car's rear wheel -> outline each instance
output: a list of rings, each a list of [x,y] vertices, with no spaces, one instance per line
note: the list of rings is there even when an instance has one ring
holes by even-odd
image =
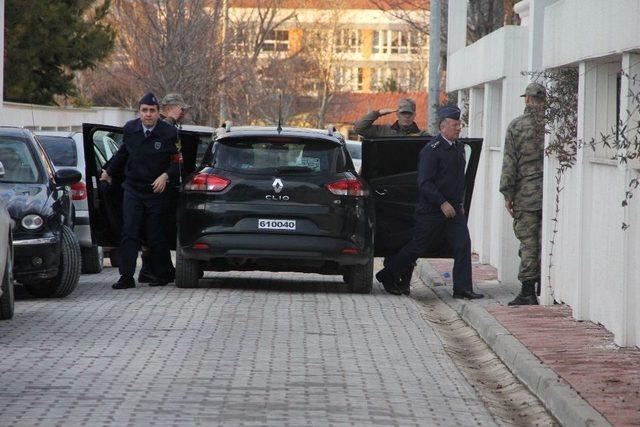
[[[14,289],[12,269],[13,267],[13,260],[11,254],[11,248],[8,248],[7,253],[7,257],[2,282],[2,294],[0,297],[0,319],[4,320],[12,318],[14,313]]]
[[[351,292],[355,293],[368,294],[372,292],[373,276],[373,265],[374,261],[372,257],[365,265],[355,265],[350,267],[348,273],[343,276]]]
[[[104,257],[102,247],[95,245],[89,247],[81,247],[81,256],[82,274],[97,274],[101,272],[103,268],[103,261]]]
[[[199,284],[199,280],[202,272],[198,261],[186,258],[181,249],[179,243],[176,248],[176,269],[175,284],[177,288],[197,288]]]
[[[63,225],[61,231],[61,254],[58,274],[55,278],[35,283],[25,284],[25,287],[30,294],[37,297],[53,297],[58,298],[65,297],[72,293],[78,283],[81,270],[81,253],[79,244],[75,235],[71,229]]]

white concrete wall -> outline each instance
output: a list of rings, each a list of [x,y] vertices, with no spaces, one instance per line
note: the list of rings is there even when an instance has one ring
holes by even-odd
[[[469,90],[469,120],[467,133],[469,137],[482,137],[484,141],[474,192],[469,223],[473,249],[479,256],[481,261],[496,266],[499,280],[511,282],[517,280],[517,242],[513,234],[511,219],[506,212],[502,196],[498,191],[502,163],[504,139],[507,125],[525,109],[520,96],[528,80],[521,73],[527,70],[528,34],[526,27],[506,26],[494,32],[473,44],[466,46],[458,40],[459,50],[449,51],[447,78],[447,91],[460,90]],[[449,4],[455,6],[449,13],[449,27],[454,28],[467,20],[459,15],[466,14],[466,8],[455,1]]]
[[[615,0],[615,7],[605,7],[601,0],[523,0],[514,7],[522,19],[522,26],[503,28],[466,47],[458,40],[449,52],[448,89],[467,94],[469,106],[469,136],[481,136],[486,139],[477,177],[469,224],[474,249],[479,253],[481,261],[497,266],[500,280],[515,281],[515,268],[519,261],[510,218],[506,217],[498,189],[504,132],[511,119],[523,111],[520,95],[528,80],[519,71],[537,71],[558,67],[570,66],[579,68],[578,138],[585,141],[610,133],[617,120],[616,110],[624,123],[630,114],[637,124],[640,115],[628,92],[640,93],[640,25],[640,0]],[[556,183],[557,161],[545,157],[544,173],[543,242],[542,264],[543,290],[541,301],[549,305],[555,300],[572,306],[574,318],[600,323],[614,333],[616,343],[626,346],[640,346],[640,265],[640,194],[636,194],[627,208],[620,206],[630,181],[640,173],[640,159],[624,165],[610,158],[616,153],[600,146],[595,150],[579,149],[576,165]],[[464,25],[466,9],[458,4],[461,0],[450,0],[450,25]],[[557,186],[561,188],[557,232],[552,246]],[[620,89],[616,81],[623,70]],[[625,232],[621,227],[623,222],[630,226]],[[620,105],[615,105],[619,95]]]
[[[640,0],[609,0],[605,2],[601,0],[559,0],[546,7],[544,28],[546,40],[544,44],[544,68],[552,68],[594,58],[599,58],[640,48]]]
[[[80,130],[83,123],[94,123],[120,126],[137,115],[134,110],[106,107],[84,108],[64,108],[49,106],[5,102],[0,108],[0,126],[10,126],[25,127],[34,130]]]

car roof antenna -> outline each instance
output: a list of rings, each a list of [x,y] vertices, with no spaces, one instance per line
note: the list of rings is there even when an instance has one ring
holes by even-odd
[[[278,120],[277,129],[276,129],[279,135],[282,131],[282,93],[281,91],[279,95],[278,112]]]

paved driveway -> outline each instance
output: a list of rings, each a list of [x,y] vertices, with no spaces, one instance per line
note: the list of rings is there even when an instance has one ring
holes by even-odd
[[[156,424],[161,425],[326,425],[493,425],[493,419],[444,351],[439,338],[421,315],[422,308],[410,298],[389,296],[376,285],[372,295],[354,295],[339,292],[339,277],[292,274],[210,274],[203,289],[151,288],[146,286],[114,292],[109,285],[117,279],[116,270],[109,268],[99,275],[83,276],[78,290],[65,300],[20,299],[14,320],[0,323],[0,425]]]

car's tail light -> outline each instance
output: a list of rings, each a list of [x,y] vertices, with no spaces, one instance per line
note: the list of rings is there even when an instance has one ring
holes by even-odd
[[[343,196],[366,196],[366,191],[363,184],[359,179],[355,178],[347,178],[328,184],[326,184],[326,188],[333,194]]]
[[[220,177],[216,175],[202,172],[204,173],[199,173],[193,176],[191,180],[185,185],[185,190],[190,191],[217,192],[219,192],[223,190],[230,184],[230,180]]]
[[[80,181],[80,182],[75,183],[70,186],[70,192],[72,200],[83,200],[87,199],[87,192],[86,185],[84,182]]]

